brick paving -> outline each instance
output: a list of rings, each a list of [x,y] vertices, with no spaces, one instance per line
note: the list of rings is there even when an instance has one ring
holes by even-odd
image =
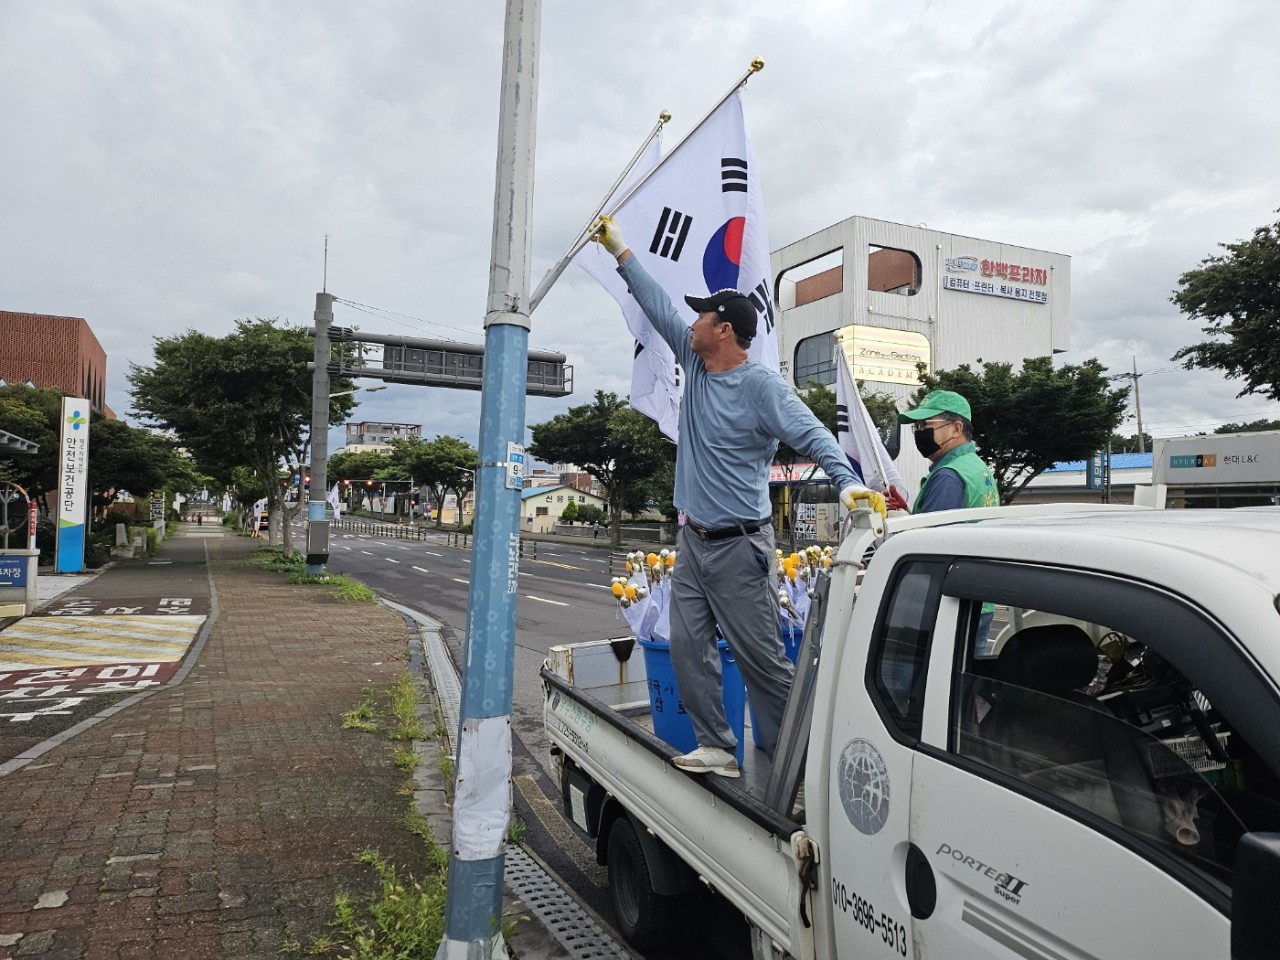
[[[375,847],[395,863],[419,865],[423,847],[402,823],[408,800],[398,793],[406,776],[391,763],[392,746],[383,735],[341,730],[341,713],[357,705],[366,686],[382,692],[407,664],[406,626],[398,616],[377,605],[338,603],[320,589],[293,586],[247,562],[253,540],[232,538],[166,542],[158,556],[175,563],[148,567],[137,561],[111,568],[83,592],[98,596],[199,595],[207,546],[217,618],[189,674],[177,686],[167,687],[71,738],[0,781],[0,960],[31,956],[96,960],[231,958],[279,960],[284,944],[325,933],[336,891],[371,892],[372,872],[352,859],[362,848]]]

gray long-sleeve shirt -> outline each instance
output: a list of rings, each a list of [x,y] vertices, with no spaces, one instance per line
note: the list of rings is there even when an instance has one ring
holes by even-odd
[[[771,516],[767,476],[780,439],[817,462],[839,488],[860,482],[834,438],[780,375],[751,360],[731,370],[711,374],[691,347],[691,332],[660,285],[631,257],[617,269],[652,324],[673,351],[686,376],[680,414],[674,503],[694,522],[714,529]]]

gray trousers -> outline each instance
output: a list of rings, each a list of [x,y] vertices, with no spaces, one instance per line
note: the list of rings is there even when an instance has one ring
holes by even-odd
[[[755,715],[758,741],[772,760],[794,670],[781,641],[773,527],[768,524],[755,533],[706,542],[686,527],[680,527],[677,544],[679,552],[672,579],[671,622],[671,656],[684,708],[690,718],[699,745],[735,751],[737,740],[727,721],[722,700],[722,670],[714,627],[719,625],[739,665]]]

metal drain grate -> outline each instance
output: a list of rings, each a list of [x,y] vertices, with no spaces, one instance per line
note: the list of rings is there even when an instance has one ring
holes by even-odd
[[[522,849],[509,846],[505,854],[505,881],[508,888],[518,896],[547,929],[576,960],[629,958],[633,955],[610,936]]]

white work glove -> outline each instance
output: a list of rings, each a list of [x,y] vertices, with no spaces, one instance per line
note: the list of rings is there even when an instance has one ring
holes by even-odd
[[[854,483],[844,487],[840,493],[840,502],[849,510],[857,509],[860,505],[857,501],[866,500],[865,506],[879,514],[881,518],[885,518],[887,510],[884,496],[862,485]]]
[[[629,248],[623,237],[620,230],[613,218],[608,216],[600,216],[593,225],[593,231],[590,239],[603,245],[608,252],[616,258]]]

